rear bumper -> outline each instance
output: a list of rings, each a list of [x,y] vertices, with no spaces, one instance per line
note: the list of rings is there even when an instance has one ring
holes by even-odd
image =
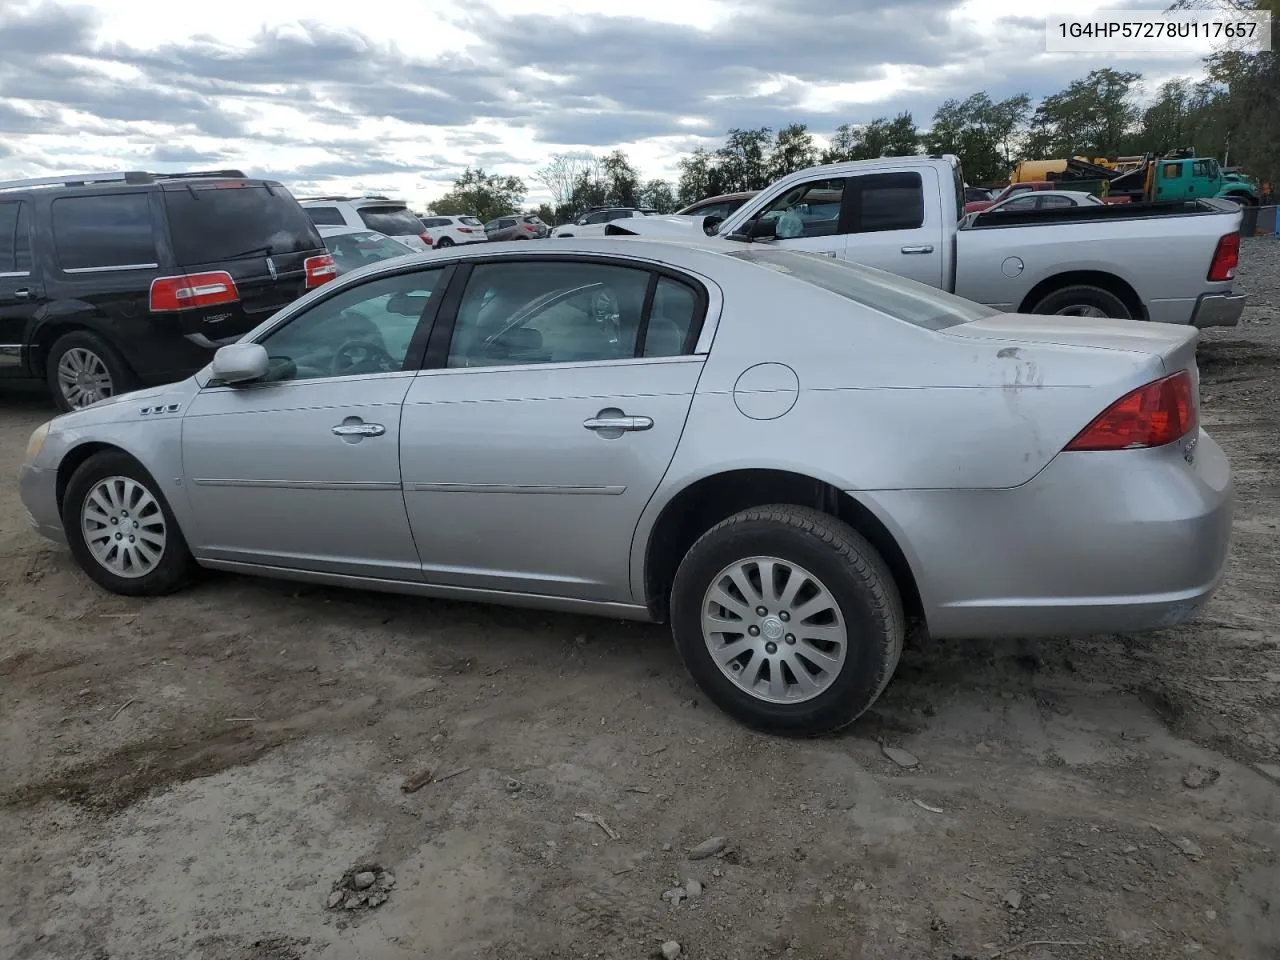
[[[1187,462],[1184,441],[1154,450],[1061,454],[1034,479],[1019,487],[1001,490],[849,492],[876,512],[899,541],[916,576],[931,635],[958,638],[1053,636],[1135,632],[1169,627],[1193,618],[1216,591],[1225,570],[1232,523],[1233,493],[1228,462],[1218,445],[1202,431]]]
[[[1247,301],[1247,294],[1205,294],[1198,299],[1191,321],[1194,326],[1201,328],[1223,326],[1235,326],[1242,315]]]

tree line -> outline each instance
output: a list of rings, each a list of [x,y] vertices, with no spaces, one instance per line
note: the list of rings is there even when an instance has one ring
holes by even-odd
[[[1207,77],[1196,84],[1183,77],[1164,82],[1144,105],[1142,74],[1110,68],[1096,69],[1034,105],[1027,93],[994,101],[985,91],[946,100],[937,108],[927,129],[920,129],[910,112],[837,127],[827,146],[822,148],[804,124],[729,130],[718,149],[699,148],[678,161],[679,180],[642,179],[638,170],[621,149],[601,156],[584,153],[557,154],[531,178],[552,196],[535,210],[548,223],[565,223],[594,205],[652,207],[664,213],[717,194],[761,189],[780,177],[817,164],[923,154],[955,154],[960,158],[968,184],[978,185],[1005,182],[1018,160],[1077,156],[1117,157],[1193,147],[1197,155],[1215,157],[1271,183],[1280,175],[1280,56],[1275,52],[1248,54],[1229,50],[1207,58]],[[438,215],[473,214],[486,220],[518,210],[528,188],[521,178],[468,169],[430,209]],[[1244,0],[1236,8],[1278,11],[1280,0]]]

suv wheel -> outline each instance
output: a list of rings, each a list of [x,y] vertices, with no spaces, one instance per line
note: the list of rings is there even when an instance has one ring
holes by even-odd
[[[135,388],[137,380],[117,352],[102,337],[87,331],[74,331],[59,338],[52,346],[46,364],[47,382],[56,405],[63,412],[78,410],[98,401]]]
[[[135,459],[119,451],[104,451],[90,457],[71,475],[62,504],[62,520],[70,549],[85,572],[102,587],[114,593],[132,596],[155,596],[170,593],[184,585],[195,572],[196,565],[173,514],[153,478]]]
[[[1044,298],[1031,309],[1030,313],[1098,318],[1133,319],[1130,310],[1118,296],[1104,289],[1091,285],[1081,284],[1066,287],[1052,293]]]
[[[453,246],[454,242],[452,239],[446,236],[437,241],[435,245],[437,249],[445,249]]]
[[[675,576],[671,601],[671,622],[677,649],[696,683],[719,707],[742,722],[768,732],[809,735],[831,731],[852,722],[878,698],[892,675],[901,653],[905,629],[900,597],[890,571],[871,545],[846,523],[814,509],[785,505],[752,508],[730,517],[704,534],[686,554]]]

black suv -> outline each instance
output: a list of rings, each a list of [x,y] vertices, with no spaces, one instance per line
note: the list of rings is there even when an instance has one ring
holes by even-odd
[[[44,380],[61,410],[73,410],[140,386],[182,379],[204,366],[218,346],[235,340],[292,300],[336,275],[334,264],[312,222],[292,195],[278,182],[248,178],[236,169],[183,174],[101,173],[0,183],[0,380]]]

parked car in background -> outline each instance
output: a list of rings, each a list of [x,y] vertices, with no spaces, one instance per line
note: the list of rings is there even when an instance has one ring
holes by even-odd
[[[0,182],[0,379],[44,381],[60,410],[77,409],[147,384],[177,381],[207,363],[217,346],[235,340],[290,301],[336,276],[335,265],[316,229],[292,195],[279,182],[249,178],[237,169],[179,174],[107,172]]]
[[[547,224],[536,214],[518,214],[494,219],[484,225],[486,238],[491,241],[504,241],[538,239],[545,239],[551,232]]]
[[[995,202],[978,213],[990,214],[1036,210],[1060,209],[1085,206],[1102,206],[1105,202],[1100,198],[1087,192],[1066,190],[1049,190],[1043,191],[1017,193]],[[963,223],[969,223],[977,214],[967,214]]]
[[[572,223],[559,226],[551,231],[551,236],[566,238],[580,236],[604,236],[607,223],[629,218],[636,218],[655,215],[657,211],[652,208],[614,207],[592,209]]]
[[[173,592],[202,567],[342,586],[669,622],[684,663],[709,698],[739,720],[766,730],[809,735],[846,725],[876,701],[896,669],[909,617],[936,639],[1054,636],[1167,629],[1198,614],[1225,571],[1232,517],[1231,471],[1219,446],[1199,427],[1194,329],[1128,321],[1007,315],[912,281],[836,259],[705,237],[674,243],[605,237],[452,251],[385,262],[347,276],[284,309],[191,378],[55,419],[33,432],[20,477],[21,498],[39,533],[68,542],[76,562],[104,589],[134,597]]]
[[[746,202],[756,195],[756,191],[743,192],[727,194],[706,198],[677,211],[677,215],[694,215],[706,217],[718,217],[722,219],[734,212]]]
[[[964,197],[966,204],[973,202],[986,202],[992,200],[994,195],[992,191],[986,188],[967,186],[964,189]]]
[[[360,197],[327,196],[299,198],[302,207],[317,226],[344,226],[368,229],[401,241],[416,249],[429,249],[433,247],[432,237],[420,220],[409,209],[406,203],[379,196]]]
[[[488,237],[483,222],[473,216],[430,216],[421,218],[422,224],[430,238],[435,249],[446,249],[451,246],[488,241]]]
[[[413,254],[420,251],[400,241],[369,230],[345,227],[320,227],[319,232],[336,265],[338,276],[360,267],[383,260]]]
[[[769,186],[710,232],[730,239],[816,253],[880,268],[999,309],[1022,313],[1096,316],[1209,326],[1236,325],[1248,298],[1234,289],[1242,214],[1239,206],[1219,199],[1077,207],[963,216],[963,174],[957,157],[888,158],[820,166],[792,174]],[[708,231],[705,217],[672,216],[622,220],[607,225],[610,232],[655,237],[702,236]]]

